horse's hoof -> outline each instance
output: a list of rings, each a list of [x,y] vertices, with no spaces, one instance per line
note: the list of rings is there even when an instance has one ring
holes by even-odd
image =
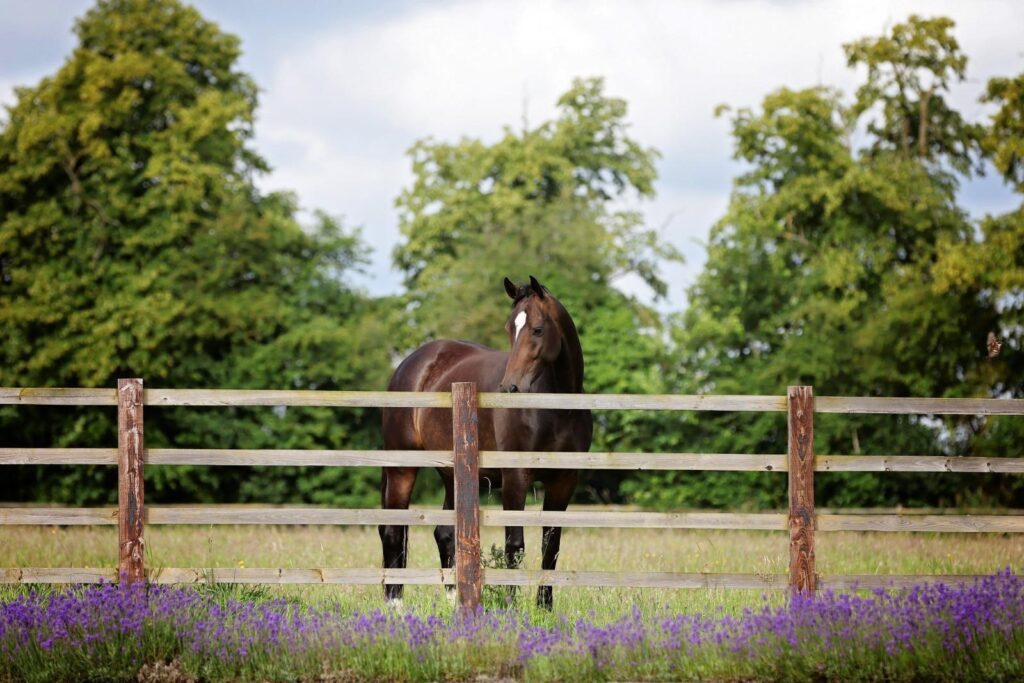
[[[396,611],[404,611],[404,602],[402,598],[391,598],[386,601],[387,606],[392,609]]]
[[[446,595],[447,599],[452,606],[456,605],[457,601],[457,593],[456,589],[452,586],[446,586]]]

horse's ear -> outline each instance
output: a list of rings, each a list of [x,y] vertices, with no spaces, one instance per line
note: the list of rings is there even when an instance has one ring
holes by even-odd
[[[509,278],[505,277],[504,280],[504,286],[505,290],[509,297],[515,300],[518,292],[517,288],[513,282]]]
[[[544,288],[542,284],[537,281],[535,277],[531,275],[530,278],[530,284],[532,289],[539,298],[543,299],[545,295]]]

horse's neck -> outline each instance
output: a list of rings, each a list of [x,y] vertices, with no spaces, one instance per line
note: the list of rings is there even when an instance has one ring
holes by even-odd
[[[559,324],[562,334],[562,348],[553,365],[553,370],[555,377],[555,393],[583,393],[584,365],[582,350],[577,331],[571,317],[559,301]]]

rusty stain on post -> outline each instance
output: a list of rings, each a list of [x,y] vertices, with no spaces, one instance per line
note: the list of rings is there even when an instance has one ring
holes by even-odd
[[[143,379],[118,379],[118,514],[119,574],[122,581],[133,582],[144,580],[144,545],[143,468],[144,446],[143,417]]]
[[[456,582],[458,602],[462,610],[475,611],[480,605],[482,588],[479,495],[479,458],[477,392],[475,383],[452,383],[454,463],[454,491],[456,550]]]
[[[813,420],[814,405],[813,388],[808,386],[790,386],[788,390],[789,521],[790,535],[790,589],[797,592],[815,592],[816,586],[814,539],[815,514],[814,503],[814,477]]]

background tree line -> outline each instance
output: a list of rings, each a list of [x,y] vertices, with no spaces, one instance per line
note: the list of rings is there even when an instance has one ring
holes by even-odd
[[[886,34],[842,46],[850,66],[865,78],[854,94],[825,87],[774,91],[755,109],[719,110],[731,123],[736,157],[745,162],[725,214],[710,230],[707,262],[681,313],[665,316],[614,286],[623,275],[638,278],[656,301],[668,293],[659,267],[681,257],[618,199],[654,196],[657,152],[629,136],[626,102],[608,95],[600,79],[577,80],[558,102],[558,116],[533,128],[507,129],[497,142],[420,140],[409,150],[415,180],[397,198],[403,240],[393,254],[406,288],[400,296],[374,298],[348,284],[368,253],[358,233],[327,214],[300,226],[293,196],[259,192],[253,180],[268,167],[251,146],[258,88],[237,66],[240,42],[187,6],[168,0],[102,0],[75,24],[79,44],[57,73],[17,92],[0,136],[0,386],[114,386],[118,376],[143,376],[152,387],[381,389],[398,357],[428,339],[449,335],[504,346],[501,277],[534,274],[552,289],[573,313],[586,351],[588,392],[781,394],[789,384],[812,383],[820,394],[900,396],[1024,396],[1020,351],[1024,302],[1024,208],[975,222],[958,203],[959,184],[990,168],[1024,193],[1024,75],[990,80],[983,97],[992,115],[984,122],[967,121],[948,101],[950,85],[965,78],[967,63],[948,19],[912,17]],[[148,409],[145,434],[149,447],[292,448],[379,448],[379,414],[371,409]],[[240,501],[376,505],[376,469],[160,467],[147,471],[147,496],[153,501]],[[817,449],[824,453],[1018,455],[1024,426],[1019,418],[820,416],[816,422]],[[785,418],[769,414],[662,414],[598,413],[595,449],[609,450],[775,453],[785,451]],[[782,505],[786,486],[776,473],[590,473],[580,494],[581,501],[632,501],[655,507],[716,506],[747,509]],[[822,505],[958,504],[1023,505],[1020,479],[998,476],[823,474],[818,485]],[[0,407],[0,446],[109,446],[117,438],[112,409]],[[117,497],[112,467],[7,467],[0,499],[100,504]],[[984,342],[991,331],[1004,342],[1003,353],[988,359]]]

